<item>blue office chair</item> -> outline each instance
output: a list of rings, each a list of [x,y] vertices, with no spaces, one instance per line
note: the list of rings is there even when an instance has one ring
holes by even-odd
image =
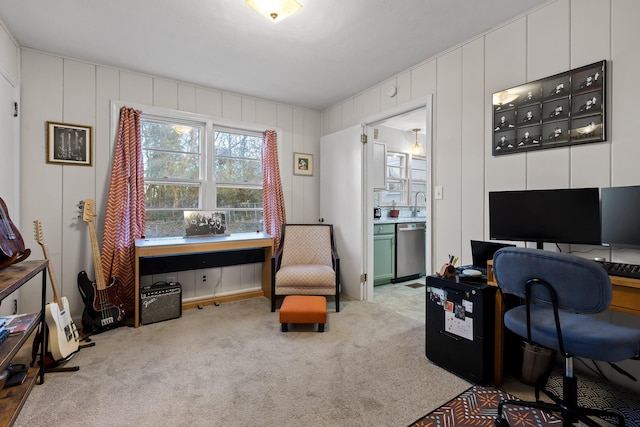
[[[563,378],[563,396],[557,396],[546,388],[536,385],[535,394],[536,402],[511,401],[507,400],[499,402],[496,427],[509,426],[503,415],[504,405],[525,406],[559,414],[563,420],[563,426],[570,426],[579,420],[590,426],[600,426],[587,416],[594,416],[617,419],[620,426],[624,426],[624,418],[615,412],[579,407],[577,401],[577,381],[573,371],[573,356],[608,362],[617,362],[628,359],[638,358],[640,354],[640,329],[615,325],[588,315],[603,312],[609,307],[612,295],[611,282],[605,270],[595,262],[567,254],[528,248],[504,248],[496,252],[493,259],[494,274],[500,290],[524,299],[525,303],[507,311],[504,316],[504,323],[507,328],[528,341],[559,351],[565,358],[565,370]],[[539,400],[539,389],[555,403],[546,403]]]

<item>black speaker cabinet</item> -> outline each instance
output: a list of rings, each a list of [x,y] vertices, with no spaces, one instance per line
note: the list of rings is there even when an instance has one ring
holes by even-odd
[[[182,292],[180,283],[162,283],[140,290],[140,324],[148,324],[181,317],[182,311]]]

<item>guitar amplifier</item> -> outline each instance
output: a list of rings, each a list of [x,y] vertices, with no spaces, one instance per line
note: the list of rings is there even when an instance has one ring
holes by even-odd
[[[165,283],[163,282],[140,290],[140,324],[146,324],[173,319],[181,317],[182,311],[182,291],[180,283]]]

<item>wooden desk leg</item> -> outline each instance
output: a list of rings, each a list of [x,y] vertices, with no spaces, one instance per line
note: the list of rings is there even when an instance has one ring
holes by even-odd
[[[265,252],[265,259],[262,266],[262,289],[264,293],[264,296],[271,300],[272,297],[271,292],[271,260],[274,251],[273,246],[267,246],[264,248]]]
[[[495,341],[494,346],[494,385],[498,386],[502,385],[503,381],[504,346],[504,307],[502,294],[498,289],[495,294],[495,332],[494,337]]]
[[[140,285],[140,270],[139,265],[140,261],[138,251],[136,246],[134,260],[135,265],[134,268],[134,276],[135,274],[134,283],[134,328],[139,328],[139,305],[140,291],[139,293]]]

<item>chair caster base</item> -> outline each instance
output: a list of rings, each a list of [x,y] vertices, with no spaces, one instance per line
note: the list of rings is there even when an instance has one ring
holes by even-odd
[[[507,420],[501,417],[495,419],[495,427],[509,427],[509,424]]]

